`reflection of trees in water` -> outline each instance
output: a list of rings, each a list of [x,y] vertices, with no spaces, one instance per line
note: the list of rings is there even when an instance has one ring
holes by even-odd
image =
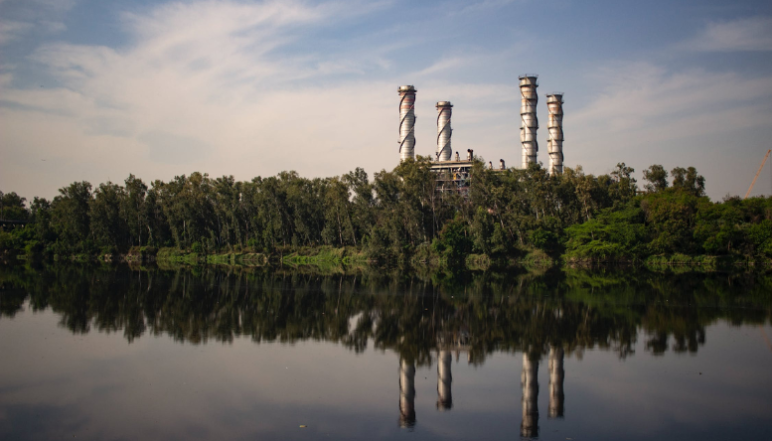
[[[177,340],[197,344],[211,339],[228,342],[239,336],[250,336],[255,342],[292,342],[311,339],[338,342],[360,353],[371,340],[376,348],[393,350],[415,365],[431,364],[433,351],[463,347],[472,363],[481,363],[491,351],[525,351],[538,358],[555,348],[580,355],[584,349],[598,347],[616,351],[621,358],[632,354],[639,328],[646,332],[646,348],[657,354],[666,350],[695,352],[705,341],[705,326],[722,317],[733,323],[762,323],[770,319],[770,277],[741,274],[657,274],[642,272],[615,272],[551,271],[544,274],[501,275],[482,273],[417,275],[383,271],[325,275],[288,271],[203,268],[133,271],[126,267],[92,269],[84,266],[54,266],[35,272],[18,266],[0,271],[0,282],[4,288],[0,306],[3,316],[13,316],[27,299],[33,309],[51,308],[61,316],[61,325],[79,334],[94,328],[102,332],[123,332],[129,342],[149,332],[154,335],[167,334]]]

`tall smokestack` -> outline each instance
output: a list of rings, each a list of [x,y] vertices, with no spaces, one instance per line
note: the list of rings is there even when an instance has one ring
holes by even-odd
[[[548,150],[550,158],[549,170],[551,174],[562,173],[563,169],[563,131],[562,127],[563,111],[562,106],[563,102],[562,98],[563,94],[561,93],[547,95],[547,106],[549,111],[548,128],[549,132],[548,141]]]
[[[521,133],[522,155],[522,168],[527,168],[530,163],[537,163],[537,158],[538,146],[537,137],[538,121],[536,113],[536,108],[538,100],[537,90],[537,76],[527,74],[519,77],[520,83],[521,99]]]
[[[448,101],[441,101],[436,103],[436,107],[438,111],[437,124],[437,129],[438,133],[437,138],[437,157],[438,161],[450,161],[452,152],[451,145],[451,141],[452,131],[451,126],[452,104]]]
[[[415,156],[414,150],[415,146],[415,103],[416,90],[413,85],[405,85],[398,88],[398,92],[401,98],[399,109],[400,113],[399,136],[399,145],[400,160],[402,161]]]

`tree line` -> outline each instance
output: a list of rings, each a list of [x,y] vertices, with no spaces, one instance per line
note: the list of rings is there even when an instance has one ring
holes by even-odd
[[[29,203],[14,192],[0,194],[0,215],[3,219],[26,220],[32,222],[25,227],[6,227],[0,234],[0,252],[47,256],[59,255],[125,253],[136,247],[170,248],[201,253],[280,252],[308,247],[353,247],[375,258],[415,257],[457,263],[470,254],[515,258],[537,251],[548,256],[582,260],[634,260],[654,255],[685,254],[735,255],[758,258],[772,258],[772,198],[759,197],[743,200],[733,196],[714,203],[705,194],[705,180],[693,167],[673,169],[669,174],[661,165],[653,165],[644,171],[645,186],[639,188],[630,166],[620,162],[611,173],[596,176],[584,173],[580,166],[552,176],[537,163],[526,169],[490,170],[477,160],[472,170],[468,196],[438,190],[429,158],[403,161],[392,171],[381,170],[371,177],[360,168],[338,177],[308,179],[292,171],[237,182],[231,175],[215,178],[198,172],[148,184],[131,174],[122,184],[107,182],[94,187],[89,182],[75,182],[63,188],[53,200],[36,197]]]

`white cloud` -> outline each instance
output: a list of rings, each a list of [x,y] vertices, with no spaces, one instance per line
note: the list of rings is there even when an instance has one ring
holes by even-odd
[[[701,51],[772,51],[772,17],[751,17],[729,21],[708,23],[704,30],[695,37],[683,44],[684,48]]]

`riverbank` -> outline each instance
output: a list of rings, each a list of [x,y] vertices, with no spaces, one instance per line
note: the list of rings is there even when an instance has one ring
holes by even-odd
[[[538,248],[519,256],[490,256],[486,254],[470,254],[454,262],[434,253],[417,253],[411,256],[375,255],[354,247],[336,247],[322,246],[278,249],[269,253],[252,251],[208,253],[170,248],[134,247],[128,254],[108,254],[100,255],[78,254],[66,256],[53,255],[53,260],[86,263],[115,263],[144,264],[153,263],[163,266],[185,265],[190,266],[215,265],[246,266],[315,266],[319,267],[358,266],[374,267],[395,265],[435,269],[449,268],[476,271],[501,270],[514,267],[531,268],[578,267],[589,268],[597,266],[623,266],[655,268],[698,268],[702,270],[716,270],[737,267],[772,267],[772,260],[749,256],[727,255],[697,255],[675,254],[650,256],[644,259],[581,259],[563,256],[552,257]],[[15,260],[40,260],[30,255],[18,255]]]

